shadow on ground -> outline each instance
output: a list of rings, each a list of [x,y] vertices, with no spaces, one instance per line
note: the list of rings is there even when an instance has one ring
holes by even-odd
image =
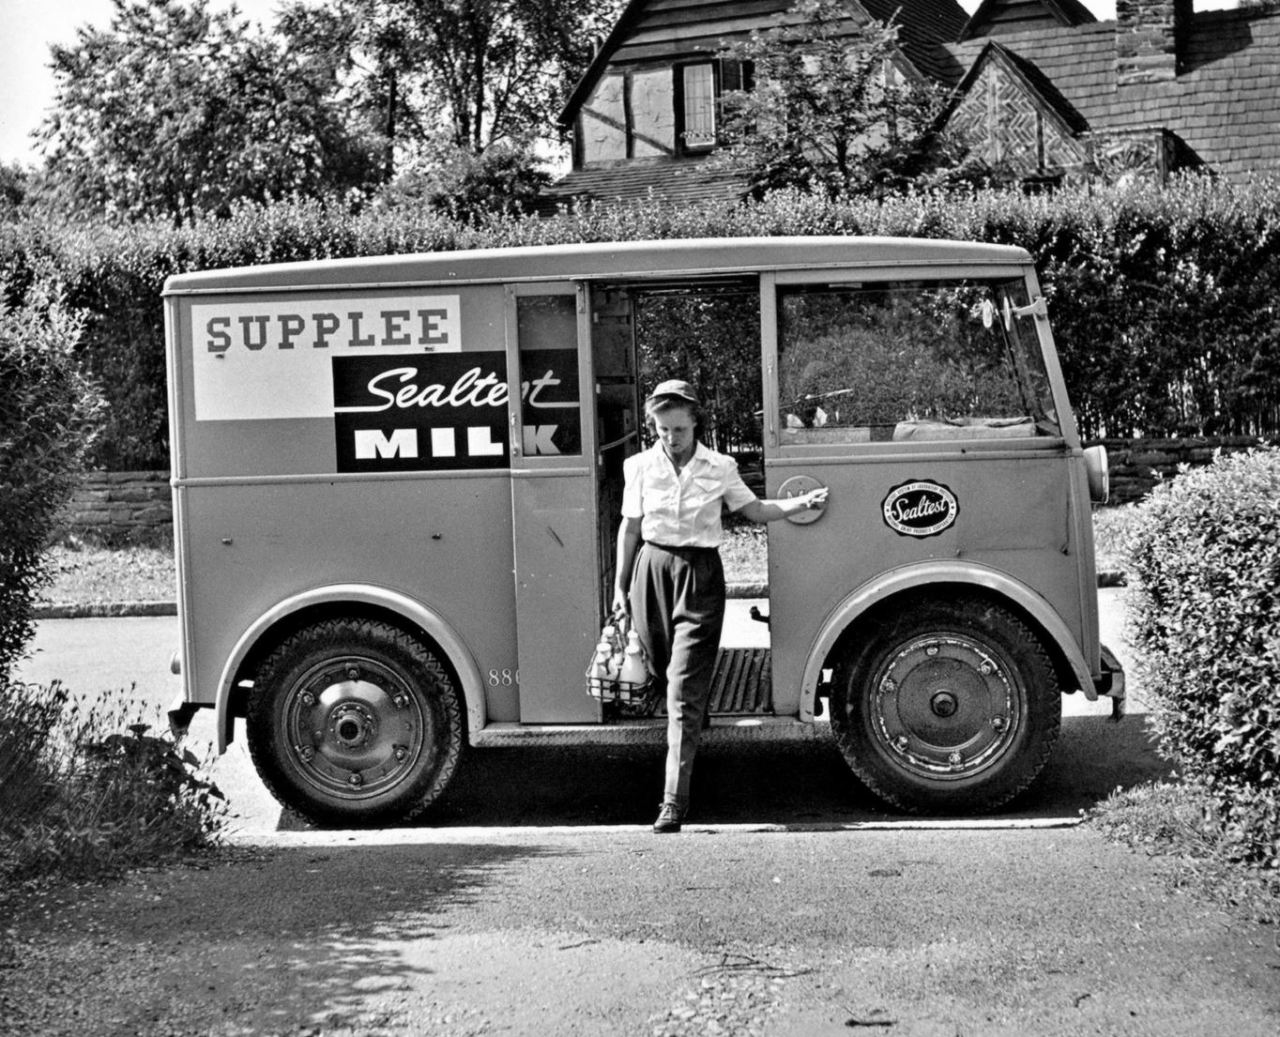
[[[535,746],[473,750],[467,756],[447,793],[414,827],[644,825],[651,823],[661,798],[665,747],[651,746]],[[712,743],[700,748],[694,781],[691,820],[706,823],[778,825],[796,827],[905,820],[906,816],[887,809],[854,779],[833,742],[826,738],[804,743]],[[1013,804],[991,817],[1007,819],[1074,819],[1115,790],[1165,777],[1171,767],[1155,753],[1143,715],[1117,723],[1102,717],[1065,717],[1057,746],[1039,781]],[[281,831],[308,827],[286,811],[278,823]]]
[[[195,866],[140,871],[103,887],[67,887],[54,898],[35,899],[13,915],[10,934],[20,937],[23,952],[0,990],[6,1013],[0,1032],[47,1037],[91,1033],[364,1033],[385,1033],[398,992],[420,986],[432,969],[405,952],[405,944],[432,943],[453,932],[456,916],[476,910],[510,881],[510,873],[551,852],[542,847],[489,844],[392,847],[355,846],[222,852]],[[369,1014],[369,1004],[382,1005],[382,1011]]]

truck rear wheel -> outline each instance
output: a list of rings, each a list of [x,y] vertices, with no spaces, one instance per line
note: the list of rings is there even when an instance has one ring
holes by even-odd
[[[836,670],[831,706],[832,730],[849,767],[872,792],[894,806],[912,812],[970,812],[996,809],[1027,788],[1046,764],[1060,729],[1061,692],[1055,669],[1040,639],[1010,610],[975,596],[949,600],[919,600],[897,611],[856,645]]]
[[[316,623],[289,636],[268,655],[257,673],[248,712],[248,742],[253,761],[264,782],[279,800],[316,822],[364,824],[407,819],[421,812],[442,794],[456,768],[463,746],[462,704],[455,683],[437,655],[417,639],[390,624],[369,620],[337,619]]]

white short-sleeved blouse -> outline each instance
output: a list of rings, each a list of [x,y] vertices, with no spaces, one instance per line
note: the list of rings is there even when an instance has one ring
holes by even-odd
[[[698,443],[689,462],[679,474],[660,444],[627,458],[624,464],[624,488],[621,512],[624,518],[641,518],[641,534],[644,541],[674,547],[718,547],[723,539],[722,504],[735,512],[758,498],[742,480],[735,460]]]

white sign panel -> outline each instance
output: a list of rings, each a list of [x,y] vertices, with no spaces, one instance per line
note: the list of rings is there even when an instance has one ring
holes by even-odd
[[[416,296],[307,301],[294,299],[192,305],[192,333],[195,409],[197,421],[330,417],[334,414],[333,358],[347,356],[420,355],[461,352],[459,296]]]

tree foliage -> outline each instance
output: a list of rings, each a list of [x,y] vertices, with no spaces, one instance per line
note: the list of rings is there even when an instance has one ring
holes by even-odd
[[[284,48],[260,30],[252,31],[234,9],[212,12],[208,1],[115,0],[109,29],[79,28],[75,44],[51,48],[56,91],[51,113],[38,131],[51,183],[72,205],[123,218],[160,216],[182,224],[206,213],[225,211],[235,199],[262,201],[360,186],[369,180],[373,158],[368,143],[349,131],[334,101],[335,84],[329,67]]]
[[[496,142],[523,142],[550,125],[564,97],[590,60],[590,39],[605,29],[617,5],[615,0],[337,0],[319,7],[293,0],[281,13],[280,30],[298,50],[323,58],[344,83],[350,103],[395,152],[441,140],[477,155]]]
[[[724,56],[753,69],[754,86],[725,94],[724,137],[726,147],[722,161],[748,171],[756,195],[784,187],[799,187],[837,198],[902,188],[937,170],[957,163],[953,147],[932,128],[943,101],[935,88],[904,66],[897,47],[897,24],[866,19],[855,13],[849,0],[799,0],[775,28],[753,32],[748,39],[728,49]]]

